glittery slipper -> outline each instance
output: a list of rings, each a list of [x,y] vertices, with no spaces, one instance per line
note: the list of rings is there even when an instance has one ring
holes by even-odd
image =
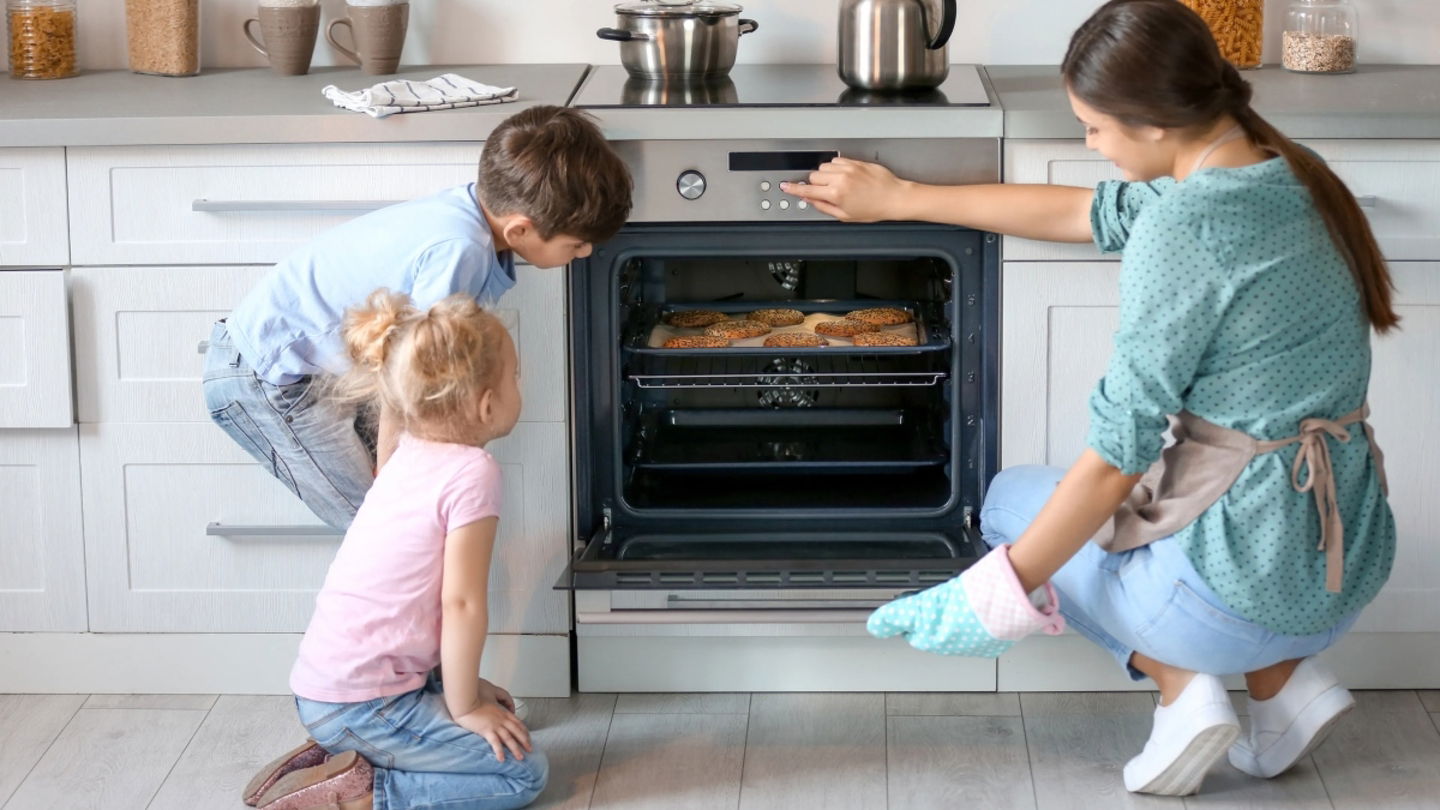
[[[372,766],[354,751],[348,751],[332,757],[319,765],[289,773],[274,784],[261,798],[259,804],[260,810],[368,810],[371,806],[374,775]]]
[[[280,779],[291,772],[321,764],[330,755],[312,739],[307,739],[303,744],[287,752],[261,768],[245,787],[242,795],[244,803],[249,806],[257,806],[262,795]]]

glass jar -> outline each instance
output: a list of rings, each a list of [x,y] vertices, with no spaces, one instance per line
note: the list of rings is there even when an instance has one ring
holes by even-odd
[[[1289,71],[1312,73],[1346,73],[1355,71],[1358,19],[1355,9],[1349,0],[1294,0],[1287,9],[1283,34],[1282,66]]]
[[[1184,5],[1196,12],[1206,23],[1213,34],[1222,56],[1239,69],[1258,68],[1261,64],[1264,0],[1178,0]]]
[[[74,76],[78,72],[76,52],[77,19],[75,0],[6,0],[7,24],[11,77],[26,79],[50,79]]]
[[[125,5],[129,62],[130,69],[136,73],[167,76],[192,76],[200,73],[199,42],[200,21],[199,0],[126,0]]]

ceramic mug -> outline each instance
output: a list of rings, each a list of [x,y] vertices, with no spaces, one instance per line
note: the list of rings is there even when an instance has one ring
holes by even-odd
[[[326,31],[327,41],[342,54],[359,65],[365,73],[376,75],[396,73],[408,25],[409,3],[402,0],[347,0],[346,17],[332,21]],[[350,29],[354,50],[344,47],[335,39],[335,29],[342,25]]]
[[[320,13],[319,0],[261,0],[258,10],[258,17],[245,20],[242,27],[245,36],[257,51],[266,56],[272,69],[282,75],[302,75],[308,72],[318,36]],[[260,39],[256,38],[251,27],[257,21],[260,26]]]

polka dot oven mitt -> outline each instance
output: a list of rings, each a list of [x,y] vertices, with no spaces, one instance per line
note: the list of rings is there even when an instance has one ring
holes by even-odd
[[[1044,604],[1038,608],[1024,591],[1008,557],[1009,545],[997,547],[956,578],[918,593],[895,600],[875,610],[867,621],[867,631],[881,639],[903,634],[911,646],[923,651],[942,654],[994,658],[1006,651],[1018,640],[1037,631],[1056,636],[1064,630],[1065,622],[1059,611],[1057,594],[1049,582],[1043,587]]]

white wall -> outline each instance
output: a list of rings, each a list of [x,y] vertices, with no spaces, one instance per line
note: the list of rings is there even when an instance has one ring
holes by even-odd
[[[405,64],[455,64],[550,62],[618,64],[618,44],[596,39],[594,29],[615,23],[612,0],[412,0],[411,25],[404,56]],[[1099,4],[1099,0],[960,0],[959,25],[951,47],[952,61],[997,64],[1057,64],[1072,30]],[[760,21],[760,31],[743,39],[739,62],[834,62],[836,13],[841,0],[739,0],[745,7],[744,15]],[[1360,60],[1372,63],[1440,63],[1440,2],[1429,0],[1353,0],[1360,13]],[[254,15],[256,0],[204,0],[202,60],[209,67],[265,65],[239,31],[244,18]],[[126,66],[123,4],[118,0],[80,2],[82,66],[89,68],[122,68]],[[1288,0],[1267,0],[1266,62],[1279,61],[1279,27]],[[324,0],[323,25],[343,14],[343,0]],[[335,64],[334,52],[321,36],[315,65]]]

